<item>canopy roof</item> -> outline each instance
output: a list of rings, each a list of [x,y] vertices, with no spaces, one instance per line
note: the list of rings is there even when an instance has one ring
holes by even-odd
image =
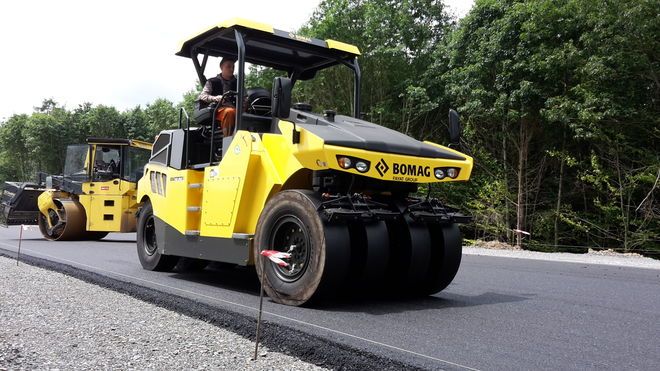
[[[238,53],[235,29],[242,33],[245,46],[245,61],[254,64],[270,67],[290,73],[295,71],[305,75],[313,75],[316,71],[334,65],[347,62],[351,63],[360,53],[356,46],[329,39],[325,40],[315,39],[276,29],[269,25],[241,19],[235,18],[216,25],[182,42],[176,55],[196,59],[198,54],[216,57],[230,57],[237,58]]]

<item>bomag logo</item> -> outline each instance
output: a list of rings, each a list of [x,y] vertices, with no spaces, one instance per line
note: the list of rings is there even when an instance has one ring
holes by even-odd
[[[409,164],[393,163],[391,168],[393,177],[397,180],[414,181],[418,179],[410,177],[420,177],[422,176],[427,177],[431,177],[431,170],[430,166],[426,166]],[[381,158],[379,162],[376,164],[375,168],[381,177],[388,173],[390,167],[385,160]],[[405,177],[396,177],[399,175],[407,176]]]
[[[382,177],[388,172],[389,168],[389,167],[383,158],[376,164],[375,168],[381,177]]]
[[[394,163],[392,167],[393,175],[401,175],[414,176],[416,177],[421,176],[430,177],[431,173],[430,170],[430,166],[426,166],[409,164],[400,164]]]

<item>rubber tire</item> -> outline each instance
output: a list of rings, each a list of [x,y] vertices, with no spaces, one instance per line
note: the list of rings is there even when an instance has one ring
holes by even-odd
[[[299,306],[322,297],[331,296],[342,290],[341,286],[346,280],[350,263],[350,239],[347,226],[343,224],[324,224],[317,211],[318,198],[312,191],[296,190],[285,190],[275,195],[268,201],[259,218],[253,246],[253,252],[255,259],[256,270],[267,294],[275,302],[286,305]],[[273,229],[279,220],[288,216],[294,216],[304,225],[309,241],[309,260],[304,272],[298,279],[292,282],[287,282],[279,278],[275,271],[274,264],[259,255],[261,250],[274,250],[275,246],[268,246]]]
[[[431,266],[424,284],[420,288],[420,294],[427,295],[431,295],[439,292],[443,290],[452,282],[458,271],[460,266],[462,255],[462,238],[460,230],[457,224],[442,226],[435,224],[429,224],[429,230],[431,237],[432,244],[431,261]]]
[[[176,265],[179,259],[177,256],[166,255],[160,254],[157,250],[151,255],[148,254],[146,250],[147,246],[145,233],[145,229],[148,219],[155,218],[153,214],[153,208],[149,200],[142,206],[137,225],[137,253],[141,264],[144,269],[154,271],[171,271]]]
[[[408,215],[403,218],[386,222],[390,246],[390,252],[385,283],[380,293],[399,298],[406,298],[418,296],[419,287],[425,285],[427,275],[429,271],[431,252],[431,239],[426,224],[412,220]]]
[[[349,275],[350,289],[352,294],[360,294],[371,293],[381,289],[385,280],[388,266],[390,245],[386,223],[382,221],[365,222],[361,221],[353,221],[348,225],[351,241],[351,263]]]

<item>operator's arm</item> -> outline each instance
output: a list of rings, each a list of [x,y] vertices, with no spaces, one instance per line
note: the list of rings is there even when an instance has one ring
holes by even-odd
[[[212,89],[212,85],[210,81],[207,81],[202,91],[198,97],[198,100],[207,103],[219,102],[221,100],[221,96],[212,96],[211,93]]]

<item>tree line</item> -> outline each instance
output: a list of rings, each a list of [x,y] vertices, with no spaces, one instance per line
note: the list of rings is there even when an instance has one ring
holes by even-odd
[[[441,0],[324,0],[298,33],[311,37],[339,40],[357,45],[361,49],[362,117],[420,139],[446,143],[447,109],[458,109],[464,128],[461,149],[476,159],[472,179],[466,183],[433,185],[432,194],[474,216],[474,222],[463,229],[467,238],[504,241],[533,249],[584,250],[587,246],[649,253],[660,252],[659,197],[660,165],[658,103],[660,88],[658,59],[660,27],[657,0],[477,0],[468,15],[459,21],[451,17]],[[195,93],[191,91],[177,104],[160,99],[146,107],[120,112],[111,107],[84,104],[70,111],[48,100],[31,115],[14,115],[0,125],[0,179],[29,179],[35,171],[61,172],[65,145],[83,141],[89,135],[151,139],[160,130],[178,125],[178,107],[191,107]],[[312,104],[316,113],[329,108],[348,115],[352,110],[352,74],[340,65],[319,73],[314,80],[297,82],[294,99]],[[276,71],[251,67],[247,80],[249,85],[269,88]]]

